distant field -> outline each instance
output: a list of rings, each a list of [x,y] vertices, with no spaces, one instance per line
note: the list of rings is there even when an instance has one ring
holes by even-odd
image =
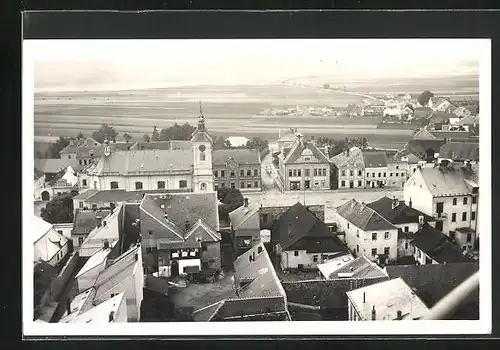
[[[35,109],[34,123],[35,135],[74,136],[80,131],[89,135],[103,123],[112,124],[119,133],[127,132],[137,140],[145,133],[150,133],[153,126],[168,127],[177,122],[195,124],[199,115],[199,101],[202,101],[203,112],[207,119],[207,125],[210,131],[219,136],[258,136],[272,141],[277,139],[278,129],[296,127],[305,135],[328,136],[337,138],[352,137],[366,137],[370,143],[402,146],[412,136],[412,130],[377,130],[376,125],[381,121],[379,117],[356,118],[311,116],[260,116],[256,114],[267,108],[279,108],[297,105],[330,106],[345,106],[349,104],[362,102],[360,97],[330,90],[278,85],[266,85],[264,86],[209,86],[120,91],[64,92],[36,93],[35,98]]]

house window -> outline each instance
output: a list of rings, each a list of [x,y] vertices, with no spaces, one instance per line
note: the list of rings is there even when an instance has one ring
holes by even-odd
[[[200,161],[205,161],[206,159],[206,157],[205,152],[201,152],[200,155]]]
[[[378,175],[379,179],[381,177],[381,173],[379,171]]]
[[[342,170],[341,175],[344,176],[346,175],[346,171],[344,170]],[[314,170],[314,175],[316,176],[317,175],[316,170],[315,168]]]
[[[375,177],[375,173],[373,171],[372,176],[374,179]]]
[[[370,173],[366,173],[367,177],[370,177]]]
[[[316,169],[313,169],[313,174],[314,176],[318,176],[318,169],[314,168]],[[345,170],[342,171],[342,176],[345,176]]]
[[[396,166],[396,169],[399,169],[399,166]]]
[[[63,234],[63,231],[62,230],[58,230],[57,231],[59,234]]]
[[[88,180],[84,179],[82,181],[82,186],[87,186],[87,181]]]
[[[300,177],[301,177],[301,169],[298,169],[297,172],[297,176]]]
[[[78,240],[78,244],[81,245],[82,245],[82,244],[84,240],[84,238],[83,237],[79,237]]]
[[[165,189],[165,181],[158,181],[157,184],[157,188],[160,189]]]
[[[359,254],[359,245],[356,246],[356,250]]]
[[[244,182],[240,182],[240,188],[243,188],[241,189],[245,188],[245,183]]]
[[[462,221],[467,221],[467,212],[463,212],[462,215]]]
[[[476,213],[477,212],[473,211],[471,213],[471,219],[472,221],[476,220]]]
[[[292,169],[289,169],[289,177],[292,177],[293,176]]]
[[[313,255],[313,262],[316,262],[314,263],[318,262],[318,255]]]
[[[254,183],[254,187],[257,188],[259,187],[259,181],[255,181]]]
[[[310,169],[305,169],[305,176],[308,177],[310,176]]]
[[[390,174],[389,172],[389,177],[392,177],[393,175],[392,171]]]
[[[143,183],[138,181],[139,182],[135,182],[135,188],[136,190],[140,190],[143,189]]]
[[[240,171],[240,177],[244,177],[245,172],[244,171],[242,168]]]
[[[350,174],[350,176],[354,176],[354,173],[351,169]]]
[[[385,238],[386,240],[390,238],[390,233],[389,232],[385,232],[384,236],[384,240]]]
[[[152,230],[148,230],[149,237],[150,236],[154,233],[153,232]]]
[[[218,172],[216,169],[214,172],[214,177],[218,178],[216,177],[218,177]]]
[[[230,184],[231,189],[235,189],[235,184],[236,183],[232,182]]]
[[[118,183],[117,181],[112,181],[110,184],[110,188],[113,189],[117,189],[119,188]]]
[[[79,208],[82,209],[83,207],[83,202],[79,202]]]
[[[390,247],[384,247],[384,255],[389,256],[390,252]]]
[[[68,155],[68,159],[71,159],[71,155]]]
[[[296,177],[297,175],[297,169],[293,169],[293,176]]]
[[[362,171],[360,170],[358,170],[358,176],[362,176]]]
[[[416,172],[416,168],[413,168],[413,172]]]
[[[408,242],[405,242],[405,248],[407,251],[408,247]]]
[[[219,172],[221,173],[221,177],[225,177],[225,172],[226,171],[222,170]]]
[[[457,204],[457,198],[453,198],[453,205],[456,206]]]
[[[472,241],[472,235],[473,234],[469,233],[467,235],[467,240],[465,241],[470,242]]]
[[[221,186],[222,188],[225,187],[225,183],[221,183]]]
[[[79,159],[79,165],[82,165],[82,159]]]
[[[362,181],[360,180],[358,180],[358,187],[362,187]]]
[[[97,189],[97,181],[94,181],[94,189]]]
[[[323,176],[326,176],[326,168],[324,168],[323,171]]]
[[[401,177],[404,177],[405,173],[403,172],[401,172]]]
[[[343,179],[341,182],[341,187],[345,187],[345,182]]]
[[[372,233],[372,240],[376,241],[377,239],[377,233]]]
[[[299,251],[294,251],[294,256],[297,256],[295,257],[299,256]]]
[[[310,161],[311,159],[311,157],[304,157],[304,161]]]
[[[230,177],[235,177],[235,171],[233,170],[231,170],[230,175]]]
[[[468,204],[468,199],[469,198],[465,197],[463,199],[463,204],[466,205]]]
[[[217,185],[219,184],[214,184],[214,190],[217,191],[218,191],[219,186]]]
[[[204,243],[202,243],[202,248],[201,246],[202,250],[201,248],[202,251],[207,251],[207,245]]]
[[[187,186],[187,181],[185,180],[180,180],[179,183],[179,188],[186,188]]]
[[[254,176],[259,176],[259,174],[258,169],[254,169]]]
[[[386,172],[384,172],[383,175],[383,177],[386,177]]]
[[[252,184],[251,183],[247,183],[247,188],[251,188],[252,186]]]
[[[371,254],[374,258],[377,254],[377,250],[378,249],[374,248],[372,249],[371,250]]]
[[[250,169],[248,169],[247,172],[247,176],[251,176],[252,174]]]
[[[473,196],[475,197],[472,197],[472,204],[477,204],[477,197]]]
[[[398,177],[399,175],[399,173],[395,173],[395,176]]]
[[[456,222],[456,213],[452,213],[451,221],[454,222]]]
[[[404,228],[404,232],[409,232],[409,226],[405,226]]]

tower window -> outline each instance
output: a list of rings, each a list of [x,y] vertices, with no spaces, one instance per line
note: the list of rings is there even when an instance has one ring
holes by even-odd
[[[165,189],[165,181],[158,181],[157,184],[158,189]]]
[[[143,183],[138,181],[139,182],[135,182],[135,188],[136,190],[140,190],[143,189]]]
[[[200,161],[205,161],[206,159],[206,157],[205,152],[201,152],[200,155]]]
[[[117,181],[112,181],[110,184],[110,188],[113,189],[117,189],[119,188],[118,183]]]

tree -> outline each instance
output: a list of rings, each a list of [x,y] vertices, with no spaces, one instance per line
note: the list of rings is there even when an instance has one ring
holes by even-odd
[[[433,96],[434,98],[434,93],[431,92],[427,90],[420,94],[419,97],[417,99],[421,106],[427,106],[429,101]]]
[[[143,136],[143,138],[144,142],[149,143],[151,139],[150,138],[150,137],[146,132]]]
[[[116,142],[116,138],[118,134],[113,127],[105,123],[103,123],[100,128],[100,129],[93,132],[92,134],[92,138],[97,141],[101,143],[103,143],[105,139],[111,140],[112,142]]]
[[[63,223],[69,223],[73,222],[73,196],[70,194],[64,194],[60,196],[53,199],[47,203],[46,207],[41,209],[41,215],[42,219],[52,224]]]
[[[243,195],[241,193],[239,189],[229,189],[222,199],[222,203],[219,207],[219,217],[223,220],[228,220],[229,218],[228,214],[234,210],[242,206],[244,201]],[[223,191],[221,191],[220,194],[223,194]]]
[[[232,190],[228,187],[222,187],[218,189],[217,194],[218,200],[222,201],[230,190]]]
[[[247,140],[246,148],[253,149],[257,149],[260,151],[262,151],[268,148],[268,142],[267,140],[263,140],[257,137],[255,137],[248,141]]]
[[[129,142],[132,138],[128,133],[124,133],[123,136],[123,137],[126,142],[126,143],[130,143]]]
[[[175,123],[174,125],[168,128],[163,128],[160,133],[159,139],[162,141],[177,140],[189,140],[192,134],[196,128],[188,123],[181,125]]]
[[[47,158],[60,158],[60,156],[59,152],[69,145],[71,139],[69,138],[63,137],[59,137],[59,138],[56,142],[51,144],[46,152]]]
[[[151,141],[159,141],[160,139],[160,134],[158,130],[156,125],[154,126],[153,127],[153,131],[151,137]]]
[[[77,134],[76,139],[79,140],[84,139],[85,137],[81,131]]]
[[[229,149],[233,148],[229,140],[225,140],[223,137],[219,136],[220,137],[216,137],[214,141],[214,149],[216,150],[225,149]]]

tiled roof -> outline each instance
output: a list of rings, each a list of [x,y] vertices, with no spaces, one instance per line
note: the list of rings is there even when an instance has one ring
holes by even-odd
[[[287,309],[284,297],[278,297],[274,298],[245,299],[225,300],[210,321],[220,321],[267,320],[287,320]]]
[[[53,225],[39,217],[34,215],[33,218],[33,227],[32,225],[33,231],[33,243],[34,243],[41,239],[48,231],[53,229]]]
[[[76,200],[85,200],[91,197],[99,192],[99,190],[93,189],[88,189],[81,192],[72,199]]]
[[[145,174],[154,172],[167,173],[170,171],[179,171],[192,172],[193,158],[192,149],[188,150],[136,150],[112,152],[109,157],[101,157],[94,168],[88,170],[89,173],[101,174],[106,173],[117,173],[121,175]]]
[[[440,158],[444,158],[451,159],[455,161],[460,159],[460,161],[467,160],[479,161],[479,142],[448,142],[441,147],[439,153]]]
[[[69,145],[64,149],[60,152],[61,154],[68,153],[76,153],[76,158],[88,158],[92,155],[97,158],[103,157],[105,145],[99,143],[97,146],[91,145],[78,145]],[[127,150],[134,145],[130,143],[129,144],[125,143],[109,143],[110,148],[111,152],[122,151]]]
[[[213,165],[226,165],[231,158],[237,163],[241,165],[251,165],[260,164],[259,150],[243,149],[225,149],[223,150],[213,150]]]
[[[395,225],[399,224],[414,223],[419,223],[419,216],[423,216],[426,222],[431,220],[431,217],[413,208],[408,206],[402,200],[397,200],[397,206],[393,208],[394,199],[385,196],[377,200],[366,205],[374,210],[383,217],[390,222]]]
[[[86,311],[78,314],[76,317],[72,317],[61,320],[60,322],[65,323],[86,323],[90,322],[97,323],[109,323],[109,317],[111,312],[116,313],[122,303],[125,303],[125,293],[123,292],[117,295],[94,307],[93,307]]]
[[[349,157],[345,151],[331,158],[330,161],[335,164],[339,168],[357,168],[364,167],[363,152],[357,147],[352,147],[349,151]]]
[[[365,231],[370,230],[374,230],[397,229],[394,225],[385,219],[371,208],[363,204],[358,202],[354,198],[346,203],[336,208],[338,214],[355,226]]]
[[[462,106],[455,108],[452,112],[453,114],[460,117],[466,117],[471,115],[471,111],[466,108]]]
[[[294,163],[300,157],[302,153],[305,149],[309,149],[312,153],[313,157],[315,157],[319,162],[324,163],[329,163],[329,159],[313,142],[309,141],[303,141],[296,140],[292,145],[290,150],[284,159],[284,163],[287,164]]]
[[[415,233],[415,237],[412,243],[431,258],[439,263],[448,263],[469,262],[473,261],[465,255],[462,254],[461,248],[451,242],[449,238],[441,232],[427,224],[425,224],[422,229]]]
[[[387,167],[387,157],[385,152],[377,152],[363,151],[362,154],[365,168],[382,167]]]
[[[234,262],[234,275],[236,286],[239,286],[240,281],[252,281],[243,287],[237,292],[238,298],[273,297],[284,297],[285,293],[266,249],[263,243],[259,243],[238,257]],[[251,256],[255,258],[250,260]]]
[[[446,166],[440,166],[436,167],[426,167],[416,170],[421,172],[423,178],[430,192],[435,196],[445,196],[469,194],[471,193],[471,181],[478,184],[477,180],[478,172],[473,166],[470,170],[464,167]]]
[[[435,304],[479,269],[479,265],[476,261],[469,263],[457,263],[437,264],[415,265],[390,265],[385,268],[390,278],[396,278],[401,277],[419,296],[429,307],[433,307]],[[476,290],[466,301],[475,303],[477,308],[479,301],[479,294]]]
[[[52,279],[56,277],[58,273],[57,269],[45,261],[41,260],[35,264],[33,274],[34,272],[34,285],[35,307],[40,302],[42,297],[45,292],[50,286]]]
[[[72,160],[62,159],[34,159],[34,165],[35,169],[42,173],[49,173],[53,174],[58,173],[64,170],[69,166],[76,166],[76,162]]]
[[[97,225],[97,217],[99,216],[103,219],[110,214],[110,210],[100,210],[96,211],[92,210],[76,210],[74,219],[73,232],[75,234],[87,234],[91,232]]]
[[[353,278],[373,278],[384,277],[387,275],[381,269],[378,265],[370,261],[366,256],[362,255],[363,256],[358,257],[334,272],[328,278],[333,279],[339,278],[338,275],[340,273],[351,273]]]
[[[248,207],[242,206],[229,213],[230,222],[233,230],[236,230],[246,222],[246,227],[251,226],[256,229],[260,229],[260,222],[259,207],[257,203],[253,202],[254,203],[249,203]]]
[[[305,207],[301,203],[297,203],[289,208],[276,222],[273,226],[272,233],[275,241],[280,244],[284,250],[289,250],[291,246],[307,236],[315,239],[332,238],[334,237],[327,226]],[[291,230],[291,235],[289,232],[289,227]],[[340,242],[339,247],[343,245]],[[317,241],[314,239],[313,243]]]
[[[295,133],[288,129],[282,134],[278,141],[279,142],[294,142],[297,138],[295,134]]]

